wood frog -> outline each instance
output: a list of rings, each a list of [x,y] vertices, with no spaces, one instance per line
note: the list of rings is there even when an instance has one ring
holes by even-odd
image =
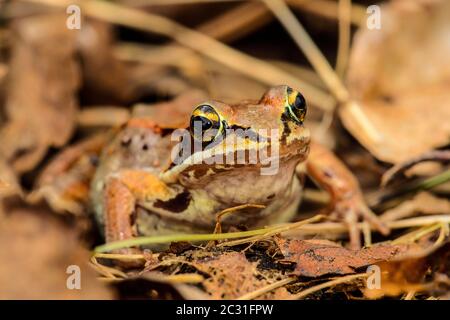
[[[227,208],[245,204],[259,204],[265,206],[257,208],[248,207],[223,219],[222,228],[241,225],[252,228],[288,221],[296,214],[302,195],[300,164],[305,162],[307,174],[331,195],[330,211],[334,217],[348,224],[350,229],[351,246],[360,247],[360,239],[356,224],[360,217],[366,220],[376,229],[386,234],[388,230],[365,204],[357,181],[349,171],[333,154],[323,147],[311,142],[309,131],[303,124],[307,109],[306,101],[302,94],[285,85],[270,88],[258,101],[246,101],[236,104],[228,104],[217,101],[207,101],[190,108],[192,113],[179,130],[187,142],[183,145],[185,156],[179,156],[180,142],[173,139],[176,128],[163,128],[150,119],[132,118],[103,151],[98,168],[91,185],[91,196],[97,219],[104,228],[106,242],[144,235],[157,235],[179,233],[209,233],[213,231],[216,220],[216,214]]]

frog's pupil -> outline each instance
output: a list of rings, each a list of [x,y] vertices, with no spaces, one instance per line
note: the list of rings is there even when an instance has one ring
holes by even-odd
[[[196,122],[201,122],[202,130],[207,130],[211,128],[212,126],[212,122],[208,119],[204,117],[200,116],[196,116],[191,120],[193,120],[193,124],[198,123]]]
[[[299,109],[304,109],[306,106],[306,102],[304,98],[301,94],[297,94],[294,104],[294,108]]]

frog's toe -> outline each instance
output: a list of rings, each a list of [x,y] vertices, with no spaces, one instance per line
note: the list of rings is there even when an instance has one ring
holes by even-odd
[[[374,229],[378,231],[382,234],[386,236],[390,233],[390,229],[373,211],[365,205],[361,208],[360,213],[361,211],[360,215],[364,221],[367,221]]]
[[[363,199],[359,197],[351,197],[351,198],[339,201],[335,204],[334,209],[330,215],[331,219],[345,223],[349,229],[350,247],[353,249],[359,249],[361,246],[361,240],[360,229],[357,222],[361,221],[368,222],[373,229],[378,231],[384,235],[389,234],[390,230],[385,223],[383,223],[377,215],[368,208]]]

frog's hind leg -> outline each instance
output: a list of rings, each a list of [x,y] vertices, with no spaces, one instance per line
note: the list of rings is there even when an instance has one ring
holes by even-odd
[[[89,191],[90,183],[95,173],[97,160],[102,149],[109,137],[109,133],[103,133],[88,138],[74,145],[67,147],[52,160],[45,168],[37,180],[33,191],[27,196],[26,200],[31,203],[36,203],[43,200],[47,202],[50,207],[57,212],[68,212],[75,215],[80,215],[86,212],[89,201]]]
[[[349,227],[350,245],[354,250],[361,247],[360,232],[358,226],[358,220],[361,218],[366,221],[375,229],[385,235],[389,233],[389,229],[379,218],[366,204],[358,182],[351,172],[333,153],[321,145],[315,143],[311,145],[311,151],[306,164],[307,173],[319,186],[328,191],[331,197],[331,201],[329,206],[326,211],[331,214],[329,216],[343,222]]]

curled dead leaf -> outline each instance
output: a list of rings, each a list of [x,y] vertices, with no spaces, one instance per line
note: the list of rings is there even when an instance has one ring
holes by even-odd
[[[51,146],[59,147],[65,144],[71,136],[75,127],[75,117],[78,106],[76,95],[80,82],[79,66],[75,56],[76,46],[76,33],[65,27],[66,19],[65,15],[39,15],[18,20],[14,27],[15,34],[12,51],[12,56],[9,67],[9,84],[5,105],[5,110],[7,121],[0,132],[0,152],[16,171],[20,173],[32,169],[45,156],[47,149]]]
[[[77,231],[65,225],[50,212],[44,209],[27,207],[22,204],[7,207],[8,216],[0,222],[0,280],[1,286],[0,299],[114,299],[113,291],[97,280],[95,271],[91,269],[88,263],[90,254],[79,242]],[[70,290],[67,286],[68,273],[66,269],[70,266],[78,266],[81,273],[81,290]]]
[[[279,247],[286,260],[298,263],[292,273],[299,276],[312,277],[320,277],[326,275],[342,275],[355,273],[355,270],[368,266],[381,261],[386,261],[406,252],[409,247],[402,245],[377,245],[359,250],[350,250],[342,247],[329,241],[311,240],[297,240],[281,238],[277,238],[276,240]]]
[[[448,275],[450,256],[450,245],[448,242],[431,254],[424,257],[400,259],[380,263],[379,265],[381,272],[381,284],[379,288],[365,289],[364,294],[367,298],[376,299],[385,296],[397,296],[403,293],[412,292],[421,292],[428,291],[443,295],[448,294],[448,290],[441,293],[439,287],[442,281],[438,278],[444,278]],[[431,269],[434,271],[442,272],[441,276],[436,279],[429,279],[426,282],[427,271]]]
[[[350,93],[360,106],[362,111],[370,121],[380,137],[379,141],[375,141],[361,129],[350,108],[340,108],[340,116],[346,128],[377,158],[386,162],[397,163],[421,154],[434,148],[448,144],[450,135],[450,110],[449,80],[450,76],[450,48],[448,35],[450,31],[450,2],[443,0],[435,0],[401,1],[397,0],[381,6],[381,20],[382,28],[378,30],[360,29],[356,35],[350,59],[347,82]]]
[[[213,299],[234,299],[269,285],[272,281],[268,280],[263,276],[258,277],[259,272],[257,268],[258,263],[248,261],[244,253],[240,252],[226,252],[222,254],[208,257],[203,257],[192,262],[192,265],[198,270],[211,276],[203,282],[203,286]],[[260,297],[264,299],[282,299],[286,298],[290,295],[286,288],[279,288]]]

